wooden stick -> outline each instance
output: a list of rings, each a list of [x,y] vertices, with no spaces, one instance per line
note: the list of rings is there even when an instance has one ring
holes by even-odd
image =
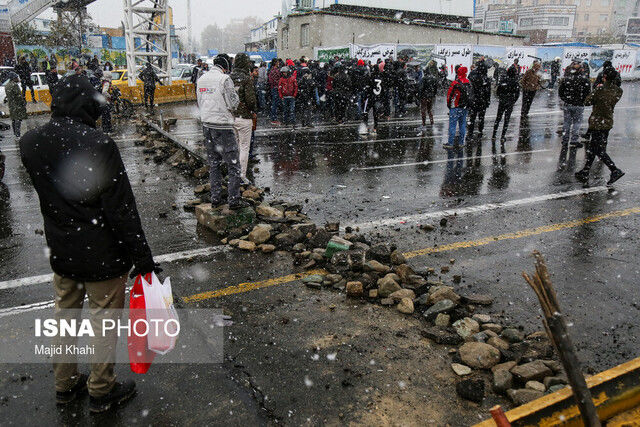
[[[594,403],[581,370],[580,364],[573,345],[568,333],[566,323],[560,311],[556,293],[551,281],[544,259],[538,251],[534,251],[535,265],[536,272],[531,277],[524,272],[522,274],[525,280],[535,292],[540,302],[544,315],[543,324],[561,360],[585,425],[589,427],[597,427],[601,426]]]

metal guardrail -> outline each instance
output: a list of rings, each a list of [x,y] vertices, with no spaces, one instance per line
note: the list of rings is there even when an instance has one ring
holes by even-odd
[[[169,133],[163,129],[155,123],[146,117],[140,116],[141,120],[145,123],[150,127],[161,134],[170,141],[176,145],[180,148],[188,152],[192,156],[198,159],[202,162],[206,164],[207,160],[204,155],[200,154],[192,148],[180,141],[174,136]],[[162,123],[162,117],[161,120]]]

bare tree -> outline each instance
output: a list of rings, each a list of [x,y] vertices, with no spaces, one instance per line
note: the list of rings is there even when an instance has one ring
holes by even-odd
[[[250,29],[257,27],[261,24],[261,20],[256,17],[247,17],[239,20],[234,20],[227,24],[224,28],[220,28],[217,24],[207,26],[203,31],[201,36],[202,44],[202,49],[207,50],[212,49],[216,49],[221,52],[231,53],[235,53],[244,51],[244,45],[249,33]]]

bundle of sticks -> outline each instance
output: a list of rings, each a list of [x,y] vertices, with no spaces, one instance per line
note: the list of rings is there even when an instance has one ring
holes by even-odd
[[[544,315],[543,323],[548,334],[557,351],[566,373],[585,426],[592,427],[597,427],[601,426],[592,398],[584,377],[573,345],[568,332],[567,325],[559,307],[555,290],[551,282],[546,264],[540,252],[534,250],[533,255],[535,259],[535,273],[531,277],[525,272],[521,273],[525,280],[535,292],[540,302]]]

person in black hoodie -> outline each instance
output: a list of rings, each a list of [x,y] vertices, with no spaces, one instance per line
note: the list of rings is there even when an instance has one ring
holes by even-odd
[[[19,142],[22,162],[30,177],[39,197],[51,267],[54,273],[53,281],[57,319],[71,319],[81,309],[86,295],[92,312],[92,324],[98,318],[118,318],[117,309],[123,309],[127,274],[134,267],[131,277],[160,270],[154,261],[142,227],[131,186],[117,146],[111,138],[96,128],[96,121],[101,112],[100,95],[84,75],[73,75],[65,78],[52,88],[51,120],[44,125],[25,134]],[[54,361],[56,399],[59,404],[69,403],[88,390],[90,398],[90,412],[102,412],[135,395],[134,381],[116,382],[113,363],[118,335],[97,333],[90,341],[101,360],[92,363],[89,377],[78,372],[76,363]],[[75,339],[58,337],[55,342],[72,345]]]
[[[478,119],[478,124],[479,138],[483,133],[485,117],[486,111],[490,104],[491,96],[491,79],[487,76],[488,69],[484,61],[479,61],[471,72],[468,78],[472,85],[474,97],[470,106],[470,111],[469,130],[467,136],[468,139],[473,138],[476,119]]]
[[[419,87],[418,95],[420,102],[422,124],[423,130],[426,126],[426,117],[428,113],[431,125],[435,124],[434,123],[432,108],[438,87],[438,71],[435,61],[431,60],[426,67],[422,80]]]
[[[496,120],[495,120],[492,138],[495,140],[500,122],[504,115],[504,121],[501,139],[502,142],[506,141],[506,135],[513,108],[518,99],[520,94],[519,77],[519,70],[511,65],[500,79],[497,87],[496,94],[499,101]]]
[[[587,96],[590,92],[591,86],[589,78],[583,74],[580,62],[575,61],[565,70],[565,75],[560,82],[559,89],[559,97],[564,102],[563,111],[564,115],[562,144],[566,146],[570,140],[573,147],[578,147],[583,146],[578,141],[580,127],[583,121],[584,103]]]
[[[312,127],[311,117],[312,117],[313,104],[315,100],[316,87],[314,78],[309,68],[305,65],[300,70],[299,76],[298,101],[298,105],[301,111],[302,120],[301,127]]]
[[[346,118],[346,113],[351,91],[351,81],[343,66],[339,65],[334,68],[333,91],[335,103],[335,116],[336,120],[339,124],[343,123]]]

